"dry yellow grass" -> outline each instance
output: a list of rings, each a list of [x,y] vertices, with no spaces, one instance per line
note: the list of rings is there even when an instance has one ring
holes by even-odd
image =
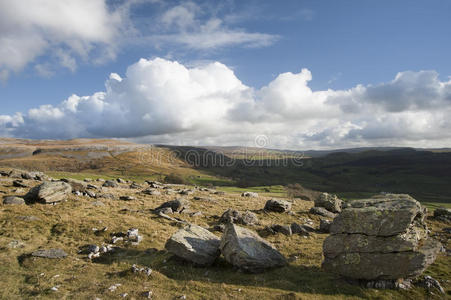
[[[63,203],[53,206],[39,204],[0,206],[0,299],[96,299],[119,299],[121,293],[128,293],[128,299],[141,299],[143,292],[152,290],[154,299],[173,299],[185,294],[188,299],[360,299],[364,298],[381,299],[421,299],[426,297],[424,289],[416,288],[409,291],[373,290],[351,285],[331,274],[321,271],[323,234],[313,234],[309,239],[298,235],[286,236],[281,234],[267,237],[290,261],[289,266],[259,274],[245,274],[236,271],[221,258],[212,267],[200,268],[173,258],[164,249],[165,241],[179,228],[177,224],[152,214],[151,210],[166,201],[174,199],[176,195],[147,196],[125,186],[121,188],[105,188],[104,193],[135,196],[137,200],[129,201],[100,199],[106,206],[94,206],[92,198],[71,196]],[[194,195],[185,196],[191,203],[191,211],[202,211],[202,215],[197,217],[181,214],[175,217],[203,226],[215,225],[218,217],[228,208],[254,211],[259,217],[261,224],[250,228],[257,230],[274,223],[287,224],[309,218],[318,226],[319,218],[307,213],[313,202],[297,200],[292,204],[295,215],[271,213],[266,214],[261,211],[268,197],[264,195],[258,198],[242,198],[239,194],[213,195],[208,192],[196,191]],[[105,244],[110,242],[110,233],[125,232],[131,227],[138,228],[144,239],[137,247],[118,243],[120,250],[92,261],[77,252],[85,244]],[[436,263],[429,268],[428,273],[441,281],[448,280],[451,274],[450,258],[441,254]],[[55,260],[27,257],[28,253],[40,248],[63,248],[69,255],[66,259]],[[12,179],[0,179],[0,195],[20,195],[26,193],[25,189],[17,191],[11,185]],[[149,266],[154,270],[151,277],[133,274],[129,270],[134,263],[144,266]],[[215,201],[193,200],[193,196],[210,197]],[[109,227],[105,233],[97,234],[91,229]],[[107,288],[118,283],[122,285],[114,292],[109,292]],[[440,230],[445,224],[433,223],[434,230]],[[443,282],[449,296],[451,287],[450,282]],[[35,216],[36,220],[25,220],[23,216]],[[55,286],[59,286],[57,292],[50,289]],[[28,181],[31,186],[38,182]],[[23,245],[14,248],[17,243]]]

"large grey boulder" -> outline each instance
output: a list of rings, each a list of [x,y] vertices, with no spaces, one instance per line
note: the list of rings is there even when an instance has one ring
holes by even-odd
[[[353,201],[348,208],[344,209],[342,213],[335,219],[331,226],[331,233],[359,233],[367,235],[390,236],[405,232],[410,225],[415,221],[423,224],[424,219],[426,212],[419,202],[408,195],[386,195],[386,197],[379,196],[371,199],[359,200]]]
[[[418,201],[407,195],[389,195],[379,196],[369,199],[354,201],[337,216],[330,226],[331,235],[327,237],[323,244],[324,260],[323,265],[324,269],[348,278],[366,280],[394,280],[410,278],[421,274],[435,259],[441,247],[440,243],[428,238],[426,225],[424,219],[426,211]]]
[[[290,202],[278,199],[272,199],[267,201],[264,207],[264,210],[268,211],[277,212],[285,212],[291,210],[291,204]]]
[[[226,261],[227,261],[236,267],[244,271],[254,273],[261,272],[267,269],[277,267],[281,267],[287,264],[285,257],[272,245],[268,242],[260,237],[257,233],[248,229],[240,227],[229,222],[226,226],[225,231],[221,239],[220,249]]]
[[[3,204],[13,204],[17,205],[21,204],[25,204],[25,202],[23,198],[14,196],[7,196],[3,198]]]
[[[209,231],[199,226],[191,224],[179,230],[174,234],[171,237],[166,243],[165,248],[171,253],[197,265],[206,266],[212,264],[220,254],[219,247],[220,243],[220,239],[215,235]]]
[[[68,195],[72,192],[72,187],[67,183],[59,181],[55,182],[45,182],[31,189],[25,196],[25,200],[31,203],[36,202],[40,202],[46,204],[50,204],[62,201],[66,199]]]
[[[333,213],[337,213],[341,212],[342,206],[342,200],[341,200],[335,195],[326,193],[322,193],[314,202],[315,203],[315,207],[322,207]]]

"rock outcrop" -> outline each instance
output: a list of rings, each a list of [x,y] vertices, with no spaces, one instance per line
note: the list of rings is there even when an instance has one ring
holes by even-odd
[[[407,195],[394,195],[390,194],[369,199],[354,201],[337,216],[330,226],[331,235],[327,237],[323,245],[325,259],[323,263],[323,269],[348,278],[366,280],[393,280],[410,278],[421,274],[435,259],[440,247],[440,243],[428,238],[426,225],[424,221],[426,211],[418,201]]]
[[[46,204],[50,204],[62,201],[66,199],[68,195],[72,192],[71,186],[67,183],[60,181],[55,182],[45,182],[31,189],[24,197],[26,201],[30,203],[39,202]]]
[[[171,253],[179,257],[198,265],[205,266],[212,264],[220,254],[219,247],[220,243],[220,239],[215,235],[209,231],[199,226],[191,224],[186,226],[175,233],[171,237],[166,243],[165,248]]]
[[[342,209],[342,200],[341,200],[335,195],[333,194],[323,193],[313,202],[315,203],[315,207],[322,207],[333,213],[340,213]]]
[[[226,260],[227,261],[236,267],[246,272],[257,273],[270,268],[285,266],[287,262],[285,258],[276,248],[253,231],[238,226],[228,222],[226,226],[225,231],[221,239],[220,250]]]
[[[279,213],[286,212],[291,210],[291,206],[292,204],[290,202],[278,199],[272,199],[267,201],[264,207],[265,212],[266,211],[279,212]]]

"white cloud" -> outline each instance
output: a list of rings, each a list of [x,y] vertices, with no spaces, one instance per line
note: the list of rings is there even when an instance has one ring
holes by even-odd
[[[156,58],[151,60],[142,59],[128,68],[124,76],[113,73],[106,82],[106,91],[83,97],[73,95],[57,106],[45,105],[14,116],[0,116],[0,133],[10,136],[36,138],[113,137],[132,138],[139,141],[200,145],[210,144],[223,145],[253,145],[255,136],[263,134],[268,136],[270,140],[268,147],[288,148],[322,148],[379,145],[410,145],[428,147],[448,146],[451,139],[451,81],[440,82],[436,73],[428,71],[398,73],[393,81],[375,86],[357,86],[349,90],[312,91],[308,85],[312,77],[309,70],[303,69],[298,73],[282,73],[261,89],[254,89],[243,84],[226,65],[216,62],[211,62],[201,66],[187,67],[175,61]]]
[[[148,42],[156,43],[157,46],[166,45],[181,45],[188,48],[198,50],[207,50],[236,45],[240,45],[248,47],[262,47],[271,45],[279,39],[278,35],[254,32],[249,32],[240,28],[230,28],[225,24],[225,20],[229,20],[230,16],[219,17],[212,12],[209,12],[206,18],[201,15],[207,14],[204,8],[192,2],[187,2],[170,8],[162,14],[155,24],[158,33],[151,34],[144,39]]]
[[[7,72],[18,72],[37,58],[44,55],[54,56],[59,61],[60,65],[73,71],[76,67],[76,58],[87,59],[94,48],[102,47],[111,49],[115,47],[116,41],[120,33],[124,18],[121,10],[111,11],[104,0],[80,0],[76,1],[68,0],[24,0],[20,1],[10,0],[0,0],[0,70],[3,74]]]

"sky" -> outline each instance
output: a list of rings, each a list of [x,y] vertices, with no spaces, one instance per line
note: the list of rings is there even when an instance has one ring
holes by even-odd
[[[137,142],[192,145],[253,146],[287,149],[325,149],[370,146],[406,146],[430,148],[451,147],[451,1],[443,0],[418,1],[412,0],[342,0],[278,0],[205,1],[121,0],[0,0],[0,136],[38,139],[119,138]]]

